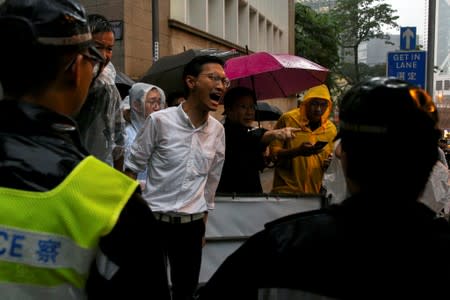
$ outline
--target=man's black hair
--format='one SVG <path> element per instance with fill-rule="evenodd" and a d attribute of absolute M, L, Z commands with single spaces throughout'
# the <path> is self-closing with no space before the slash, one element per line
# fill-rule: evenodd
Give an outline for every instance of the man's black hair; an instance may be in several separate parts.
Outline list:
<path fill-rule="evenodd" d="M 87 18 L 92 34 L 102 33 L 107 32 L 113 32 L 113 28 L 110 22 L 103 15 L 97 14 L 89 14 Z"/>
<path fill-rule="evenodd" d="M 250 97 L 254 100 L 253 101 L 255 105 L 257 100 L 254 91 L 249 88 L 241 86 L 237 86 L 239 87 L 234 87 L 228 90 L 225 94 L 223 100 L 225 111 L 233 106 L 234 104 L 239 98 L 244 97 Z"/>
<path fill-rule="evenodd" d="M 168 107 L 175 106 L 179 105 L 175 102 L 178 98 L 182 97 L 185 97 L 185 93 L 181 91 L 177 91 L 170 93 L 167 97 L 166 102 Z"/>

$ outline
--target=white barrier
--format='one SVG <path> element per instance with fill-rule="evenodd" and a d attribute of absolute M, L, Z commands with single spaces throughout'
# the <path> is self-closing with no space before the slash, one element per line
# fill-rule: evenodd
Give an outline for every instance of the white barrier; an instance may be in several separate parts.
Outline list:
<path fill-rule="evenodd" d="M 246 197 L 216 196 L 216 208 L 209 213 L 206 229 L 206 245 L 203 251 L 202 263 L 199 284 L 206 282 L 228 255 L 236 249 L 250 236 L 264 228 L 264 224 L 271 221 L 284 216 L 304 211 L 308 211 L 317 209 L 321 207 L 321 198 L 318 196 L 306 196 L 292 197 L 284 196 L 262 195 L 264 196 Z"/>

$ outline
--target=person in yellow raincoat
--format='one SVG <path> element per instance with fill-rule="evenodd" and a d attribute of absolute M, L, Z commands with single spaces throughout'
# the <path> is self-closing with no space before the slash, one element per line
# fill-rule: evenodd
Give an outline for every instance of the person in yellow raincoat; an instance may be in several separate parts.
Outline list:
<path fill-rule="evenodd" d="M 299 128 L 303 130 L 295 133 L 295 138 L 283 142 L 276 140 L 271 143 L 270 148 L 271 157 L 275 162 L 275 166 L 272 193 L 289 194 L 318 194 L 320 191 L 323 175 L 329 161 L 329 157 L 333 150 L 333 140 L 337 133 L 336 127 L 328 118 L 332 108 L 332 103 L 330 94 L 326 85 L 323 84 L 312 88 L 307 91 L 299 107 L 283 114 L 275 125 L 275 129 L 289 127 Z M 317 147 L 320 143 L 314 146 L 318 142 L 326 142 L 325 147 Z"/>

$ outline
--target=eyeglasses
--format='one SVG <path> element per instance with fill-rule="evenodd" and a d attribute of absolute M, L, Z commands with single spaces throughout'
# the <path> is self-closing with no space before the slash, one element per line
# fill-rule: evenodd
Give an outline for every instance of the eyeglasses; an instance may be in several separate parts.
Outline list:
<path fill-rule="evenodd" d="M 205 75 L 206 76 L 210 79 L 216 82 L 217 83 L 222 83 L 225 88 L 228 88 L 230 85 L 230 80 L 226 77 L 220 77 L 219 75 L 212 73 L 200 73 L 199 76 L 201 75 Z"/>
<path fill-rule="evenodd" d="M 83 56 L 85 58 L 91 61 L 93 65 L 92 74 L 92 81 L 94 81 L 100 74 L 102 69 L 101 67 L 105 61 L 89 53 L 77 53 Z M 70 69 L 76 61 L 77 57 L 78 56 L 75 56 L 65 69 L 66 71 Z"/>
<path fill-rule="evenodd" d="M 93 82 L 99 76 L 102 70 L 101 66 L 103 65 L 104 61 L 93 55 L 89 53 L 80 53 L 83 57 L 89 60 L 93 63 L 92 77 Z"/>
<path fill-rule="evenodd" d="M 156 106 L 161 106 L 161 99 L 159 98 L 151 97 L 153 98 L 148 98 L 145 100 L 145 104 L 148 104 L 152 106 L 158 105 Z"/>

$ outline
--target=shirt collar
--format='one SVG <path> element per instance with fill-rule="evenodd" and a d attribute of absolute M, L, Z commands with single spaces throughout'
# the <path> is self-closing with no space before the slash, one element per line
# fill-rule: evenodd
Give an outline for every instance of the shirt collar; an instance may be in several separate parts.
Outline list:
<path fill-rule="evenodd" d="M 186 112 L 185 112 L 183 108 L 183 104 L 181 104 L 176 107 L 178 115 L 179 115 L 180 119 L 184 121 L 186 125 L 196 130 L 200 130 L 207 126 L 209 121 L 209 117 L 211 116 L 208 116 L 207 120 L 200 126 L 197 128 L 194 126 Z"/>

